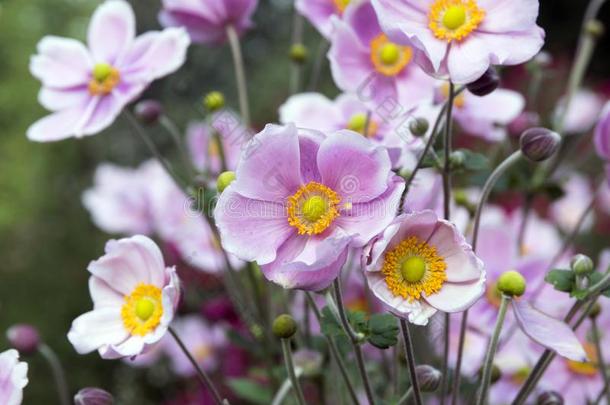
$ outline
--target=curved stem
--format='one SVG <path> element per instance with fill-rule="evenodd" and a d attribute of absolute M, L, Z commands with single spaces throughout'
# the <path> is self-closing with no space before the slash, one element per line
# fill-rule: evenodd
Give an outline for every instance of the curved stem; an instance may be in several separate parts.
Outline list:
<path fill-rule="evenodd" d="M 291 382 L 290 377 L 284 381 L 274 397 L 270 405 L 281 405 L 284 400 L 286 396 L 290 391 L 293 386 Z M 300 368 L 296 368 L 295 373 L 297 380 L 303 374 L 303 370 Z"/>
<path fill-rule="evenodd" d="M 409 387 L 409 388 L 405 394 L 401 397 L 397 403 L 397 405 L 401 405 L 406 404 L 413 394 L 413 387 Z"/>
<path fill-rule="evenodd" d="M 593 339 L 595 344 L 597 355 L 598 363 L 599 361 L 598 367 L 602 375 L 604 382 L 604 390 L 608 404 L 610 404 L 610 377 L 608 373 L 607 365 L 603 355 L 599 328 L 596 319 L 592 317 L 592 321 Z"/>
<path fill-rule="evenodd" d="M 449 94 L 447 102 L 445 129 L 444 144 L 443 184 L 444 216 L 446 220 L 450 220 L 451 194 L 451 179 L 452 171 L 450 159 L 452 148 L 452 114 L 455 95 L 455 89 L 454 85 L 450 80 L 449 85 Z"/>
<path fill-rule="evenodd" d="M 403 342 L 405 347 L 405 352 L 409 370 L 411 385 L 416 405 L 422 405 L 423 403 L 418 381 L 417 377 L 413 345 L 408 323 L 404 319 L 400 318 L 400 326 L 403 338 Z"/>
<path fill-rule="evenodd" d="M 355 405 L 359 405 L 359 400 L 356 393 L 354 388 L 349 378 L 348 372 L 339 352 L 335 342 L 330 336 L 324 335 L 327 341 L 331 355 L 334 359 L 338 367 L 348 390 L 348 392 L 352 400 Z M 309 292 L 305 292 L 306 297 L 313 311 L 315 316 L 319 324 L 321 321 L 321 314 L 313 298 Z"/>
<path fill-rule="evenodd" d="M 229 402 L 225 399 L 223 400 L 213 383 L 209 376 L 201 369 L 197 362 L 187 348 L 183 342 L 172 327 L 169 327 L 168 330 L 180 348 L 184 353 L 196 371 L 199 378 L 205 387 L 209 390 L 213 397 L 217 405 L 222 405 Z"/>
<path fill-rule="evenodd" d="M 159 119 L 159 122 L 166 130 L 170 135 L 179 152 L 185 166 L 192 181 L 195 177 L 195 170 L 191 159 L 184 144 L 184 140 L 178 128 L 174 122 L 166 115 L 162 115 Z"/>
<path fill-rule="evenodd" d="M 341 324 L 345 332 L 349 337 L 352 344 L 357 363 L 358 369 L 360 373 L 368 400 L 371 405 L 375 404 L 374 396 L 372 388 L 366 371 L 365 364 L 358 336 L 355 333 L 350 326 L 345 310 L 343 302 L 339 277 L 333 282 L 334 291 L 336 298 L 336 304 Z"/>
<path fill-rule="evenodd" d="M 282 348 L 285 364 L 286 369 L 290 380 L 298 403 L 301 405 L 306 405 L 305 399 L 297 377 L 295 372 L 291 349 L 290 346 L 290 339 L 281 339 Z"/>
<path fill-rule="evenodd" d="M 234 64 L 240 111 L 245 127 L 250 127 L 250 113 L 247 88 L 247 84 L 243 58 L 238 35 L 235 29 L 232 25 L 228 25 L 226 29 Z"/>
<path fill-rule="evenodd" d="M 71 402 L 69 396 L 69 392 L 65 375 L 65 372 L 57 355 L 47 344 L 41 343 L 38 349 L 39 353 L 43 356 L 48 363 L 51 369 L 58 393 L 61 405 L 70 405 Z"/>
<path fill-rule="evenodd" d="M 441 380 L 440 404 L 444 405 L 446 400 L 446 393 L 447 393 L 449 384 L 448 371 L 450 344 L 450 333 L 451 317 L 449 313 L 445 313 L 444 321 L 443 339 L 444 343 L 443 350 L 443 357 L 441 371 L 442 375 Z"/>
<path fill-rule="evenodd" d="M 502 328 L 509 304 L 512 298 L 503 294 L 495 327 L 486 355 L 483 368 L 481 386 L 476 404 L 478 405 L 482 405 L 487 401 L 487 397 L 490 384 L 493 362 L 497 349 L 499 339 Z"/>

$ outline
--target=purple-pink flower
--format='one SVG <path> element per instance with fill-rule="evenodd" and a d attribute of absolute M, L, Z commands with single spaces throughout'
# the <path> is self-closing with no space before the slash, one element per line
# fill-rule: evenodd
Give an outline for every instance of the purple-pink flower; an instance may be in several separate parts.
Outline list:
<path fill-rule="evenodd" d="M 417 50 L 414 58 L 419 65 L 432 75 L 448 79 L 456 83 L 467 83 L 475 81 L 492 65 L 514 65 L 526 62 L 538 53 L 544 42 L 544 31 L 536 25 L 539 6 L 538 0 L 519 0 L 507 1 L 485 0 L 372 0 L 383 30 L 391 40 L 399 44 L 412 46 Z"/>
<path fill-rule="evenodd" d="M 328 55 L 334 80 L 338 87 L 345 92 L 357 93 L 360 99 L 370 105 L 374 109 L 385 103 L 396 103 L 404 113 L 424 101 L 433 98 L 434 80 L 422 71 L 414 61 L 414 49 L 409 45 L 399 45 L 387 37 L 382 31 L 373 8 L 369 2 L 365 2 L 349 10 L 342 20 L 335 19 L 335 29 L 331 37 L 331 47 Z"/>
<path fill-rule="evenodd" d="M 19 362 L 19 353 L 13 349 L 8 350 L 0 353 L 0 403 L 4 405 L 21 405 L 23 397 L 23 389 L 28 383 L 27 372 L 28 374 L 28 364 L 24 362 Z"/>
<path fill-rule="evenodd" d="M 108 0 L 97 8 L 89 25 L 87 47 L 76 40 L 51 36 L 44 37 L 37 46 L 38 53 L 30 59 L 30 72 L 43 83 L 39 96 L 39 102 L 52 113 L 33 124 L 26 133 L 29 139 L 43 142 L 56 141 L 71 137 L 77 138 L 95 134 L 110 126 L 126 105 L 138 97 L 153 81 L 177 70 L 184 62 L 190 41 L 184 29 L 168 29 L 159 32 L 153 31 L 136 37 L 135 17 L 130 4 L 122 0 Z"/>
<path fill-rule="evenodd" d="M 453 313 L 464 311 L 474 304 L 484 293 L 486 276 L 483 263 L 475 254 L 454 225 L 447 221 L 439 219 L 433 211 L 423 211 L 418 213 L 406 214 L 399 217 L 378 236 L 365 247 L 363 260 L 368 284 L 374 294 L 396 315 L 407 319 L 413 324 L 426 325 L 430 317 L 438 311 Z"/>
<path fill-rule="evenodd" d="M 85 354 L 97 350 L 102 358 L 111 359 L 136 356 L 149 350 L 162 339 L 175 314 L 180 294 L 180 284 L 174 267 L 166 267 L 160 250 L 154 242 L 145 236 L 138 235 L 130 238 L 109 241 L 106 246 L 106 254 L 99 259 L 90 263 L 88 270 L 91 274 L 89 281 L 89 287 L 94 306 L 93 310 L 75 318 L 67 337 L 78 353 Z"/>
<path fill-rule="evenodd" d="M 236 171 L 236 180 L 222 193 L 214 214 L 221 234 L 223 247 L 243 260 L 257 261 L 268 279 L 284 287 L 308 290 L 320 290 L 326 288 L 338 275 L 346 259 L 349 246 L 362 246 L 387 226 L 395 216 L 405 183 L 391 172 L 391 161 L 385 148 L 376 146 L 359 134 L 348 130 L 338 131 L 328 135 L 312 130 L 298 130 L 293 124 L 285 126 L 269 125 L 253 139 L 241 158 Z"/>
<path fill-rule="evenodd" d="M 309 21 L 324 37 L 329 38 L 333 31 L 333 17 L 337 17 L 341 18 L 346 11 L 353 6 L 349 3 L 355 3 L 361 0 L 296 0 L 295 6 L 301 15 L 305 16 Z"/>
<path fill-rule="evenodd" d="M 599 120 L 596 126 L 595 131 L 594 140 L 597 154 L 601 158 L 607 162 L 605 163 L 610 163 L 610 102 L 607 102 L 603 109 Z"/>
<path fill-rule="evenodd" d="M 185 27 L 193 42 L 205 44 L 221 44 L 227 40 L 227 27 L 232 26 L 238 34 L 242 34 L 253 25 L 251 18 L 258 4 L 258 0 L 162 0 L 163 7 L 159 15 L 159 19 L 162 25 L 168 27 Z"/>

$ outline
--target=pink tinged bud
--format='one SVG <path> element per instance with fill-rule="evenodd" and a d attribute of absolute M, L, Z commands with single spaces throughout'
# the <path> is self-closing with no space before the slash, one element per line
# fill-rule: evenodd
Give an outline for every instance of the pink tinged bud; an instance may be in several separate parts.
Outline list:
<path fill-rule="evenodd" d="M 432 392 L 436 391 L 439 387 L 441 382 L 442 377 L 442 373 L 434 367 L 427 365 L 420 365 L 416 367 L 416 373 L 420 388 L 424 392 Z"/>
<path fill-rule="evenodd" d="M 467 84 L 467 89 L 473 94 L 480 97 L 485 96 L 491 93 L 498 88 L 500 83 L 500 79 L 496 69 L 494 67 L 490 67 L 480 78 L 471 83 Z"/>
<path fill-rule="evenodd" d="M 137 118 L 143 123 L 147 125 L 152 125 L 156 123 L 163 112 L 163 109 L 161 103 L 155 100 L 143 100 L 136 105 L 134 111 Z"/>
<path fill-rule="evenodd" d="M 529 159 L 535 162 L 540 162 L 546 160 L 556 153 L 561 143 L 561 136 L 555 132 L 545 128 L 540 127 L 536 128 L 531 128 L 527 130 L 521 135 L 520 142 L 520 147 L 523 154 Z"/>
<path fill-rule="evenodd" d="M 547 391 L 543 392 L 538 396 L 536 404 L 539 405 L 563 405 L 564 401 L 563 397 L 558 393 L 554 391 Z"/>
<path fill-rule="evenodd" d="M 18 324 L 11 327 L 7 330 L 7 338 L 11 346 L 21 353 L 21 354 L 28 355 L 35 353 L 39 347 L 40 341 L 40 337 L 37 329 L 31 325 L 25 324 Z"/>
<path fill-rule="evenodd" d="M 106 391 L 99 388 L 91 387 L 81 389 L 75 396 L 74 399 L 74 405 L 114 405 L 114 400 L 112 395 Z"/>

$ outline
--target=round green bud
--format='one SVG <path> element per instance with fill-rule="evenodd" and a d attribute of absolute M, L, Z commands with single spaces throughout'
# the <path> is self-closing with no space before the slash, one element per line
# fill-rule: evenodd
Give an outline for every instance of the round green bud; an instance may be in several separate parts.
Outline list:
<path fill-rule="evenodd" d="M 586 276 L 594 271 L 594 265 L 592 260 L 588 256 L 581 254 L 576 254 L 571 260 L 570 264 L 572 271 L 578 275 L 582 276 Z"/>
<path fill-rule="evenodd" d="M 492 366 L 491 377 L 491 381 L 490 379 L 491 384 L 494 384 L 501 379 L 502 375 L 502 372 L 500 368 L 495 364 L 493 364 Z"/>
<path fill-rule="evenodd" d="M 464 206 L 467 207 L 471 205 L 471 203 L 469 199 L 467 191 L 463 189 L 457 189 L 459 190 L 455 190 L 454 195 L 453 193 L 455 203 L 460 206 Z"/>
<path fill-rule="evenodd" d="M 515 271 L 508 271 L 503 273 L 498 280 L 497 285 L 498 290 L 507 296 L 516 297 L 523 295 L 526 289 L 526 280 L 519 272 Z"/>
<path fill-rule="evenodd" d="M 424 136 L 427 132 L 429 128 L 429 123 L 425 118 L 419 117 L 418 117 L 409 123 L 409 129 L 413 136 L 418 137 Z"/>
<path fill-rule="evenodd" d="M 204 105 L 206 109 L 213 112 L 219 110 L 223 108 L 225 104 L 225 100 L 224 96 L 221 92 L 213 91 L 209 93 L 204 97 Z"/>
<path fill-rule="evenodd" d="M 602 309 L 600 304 L 596 302 L 590 310 L 588 314 L 589 318 L 593 319 L 597 318 L 600 314 L 602 310 Z"/>
<path fill-rule="evenodd" d="M 236 179 L 236 175 L 235 172 L 231 171 L 225 171 L 218 176 L 217 181 L 217 189 L 219 193 L 221 193 Z"/>
<path fill-rule="evenodd" d="M 308 54 L 308 50 L 306 46 L 304 44 L 300 43 L 296 43 L 291 46 L 289 54 L 291 60 L 296 63 L 303 63 L 307 60 Z"/>
<path fill-rule="evenodd" d="M 295 320 L 290 315 L 286 314 L 282 314 L 275 319 L 272 326 L 272 331 L 275 336 L 282 339 L 288 339 L 292 337 L 296 333 L 297 329 L 297 324 Z"/>
<path fill-rule="evenodd" d="M 451 153 L 450 158 L 451 167 L 454 168 L 459 168 L 463 166 L 466 159 L 464 152 L 458 150 Z"/>
<path fill-rule="evenodd" d="M 602 22 L 598 20 L 594 19 L 595 20 L 588 21 L 586 25 L 585 26 L 585 32 L 589 35 L 595 38 L 597 38 L 601 37 L 604 33 L 605 32 L 605 28 Z"/>

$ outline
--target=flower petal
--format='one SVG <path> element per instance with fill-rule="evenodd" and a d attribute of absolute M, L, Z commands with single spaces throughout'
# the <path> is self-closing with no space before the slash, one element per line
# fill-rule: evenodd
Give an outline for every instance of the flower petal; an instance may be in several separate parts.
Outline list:
<path fill-rule="evenodd" d="M 447 60 L 447 66 L 450 78 L 455 84 L 464 84 L 472 82 L 481 77 L 490 66 L 490 53 L 489 48 L 486 42 L 473 33 L 466 40 L 462 42 L 453 42 L 449 50 Z"/>
<path fill-rule="evenodd" d="M 86 354 L 103 347 L 109 345 L 119 344 L 127 339 L 129 334 L 122 321 L 119 307 L 107 307 L 88 312 L 80 316 L 73 321 L 71 329 L 67 336 L 69 340 L 79 354 Z"/>
<path fill-rule="evenodd" d="M 129 3 L 123 0 L 107 0 L 98 7 L 95 11 L 89 26 L 88 35 L 88 44 L 96 63 L 107 63 L 113 66 L 121 56 L 129 49 L 135 36 L 135 16 L 132 8 Z"/>
<path fill-rule="evenodd" d="M 485 274 L 482 272 L 480 279 L 472 282 L 458 283 L 452 283 L 446 280 L 439 292 L 423 298 L 432 306 L 443 312 L 451 313 L 464 311 L 469 308 L 481 298 L 485 291 Z"/>
<path fill-rule="evenodd" d="M 87 84 L 89 82 L 93 63 L 87 50 L 83 44 L 75 40 L 53 36 L 46 36 L 38 43 L 37 48 L 38 54 L 33 56 L 30 61 L 30 70 L 33 75 L 41 81 L 44 86 L 63 89 Z"/>
<path fill-rule="evenodd" d="M 512 299 L 512 305 L 517 322 L 524 333 L 529 336 L 532 340 L 566 358 L 579 362 L 587 361 L 587 356 L 585 350 L 572 330 L 568 325 L 532 307 L 527 301 L 520 299 Z"/>

